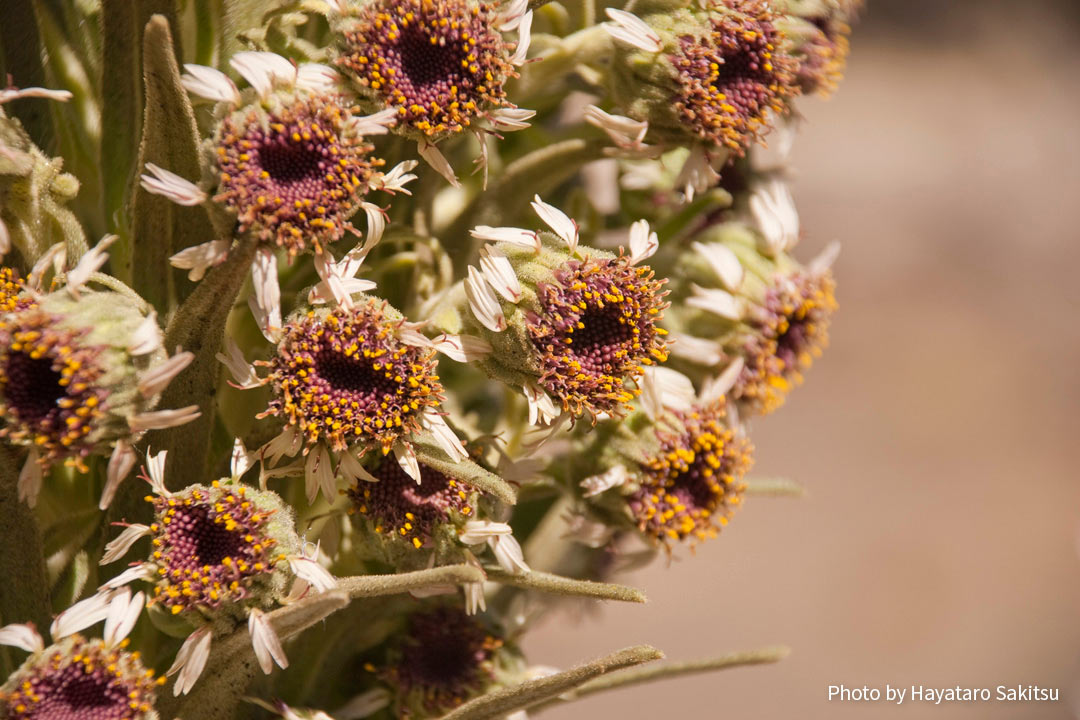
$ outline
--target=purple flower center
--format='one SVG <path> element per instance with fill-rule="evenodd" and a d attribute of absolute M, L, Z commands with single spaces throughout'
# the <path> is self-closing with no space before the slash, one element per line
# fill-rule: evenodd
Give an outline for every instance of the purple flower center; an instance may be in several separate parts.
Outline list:
<path fill-rule="evenodd" d="M 15 352 L 8 357 L 5 372 L 7 379 L 4 389 L 4 396 L 10 408 L 21 422 L 31 425 L 51 426 L 55 424 L 61 411 L 58 403 L 67 393 L 61 384 L 62 374 L 54 369 L 52 359 L 48 357 L 35 358 L 24 352 Z"/>

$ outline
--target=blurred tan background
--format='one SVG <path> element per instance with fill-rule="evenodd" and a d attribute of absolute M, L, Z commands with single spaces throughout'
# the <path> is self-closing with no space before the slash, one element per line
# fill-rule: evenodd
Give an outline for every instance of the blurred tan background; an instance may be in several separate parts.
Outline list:
<path fill-rule="evenodd" d="M 837 269 L 841 309 L 833 328 L 831 347 L 779 413 L 755 424 L 758 475 L 796 478 L 810 490 L 806 500 L 752 498 L 721 537 L 666 568 L 662 563 L 621 579 L 647 589 L 648 606 L 607 606 L 591 617 L 560 611 L 527 647 L 531 662 L 562 666 L 637 642 L 654 643 L 675 660 L 786 642 L 794 653 L 780 665 L 741 669 L 606 694 L 545 713 L 554 720 L 594 718 L 1080 718 L 1080 497 L 1077 408 L 1080 397 L 1080 230 L 1080 2 L 873 0 L 855 35 L 848 77 L 833 100 L 804 100 L 805 127 L 795 147 L 796 194 L 804 224 L 803 259 L 835 237 L 844 247 Z M 828 685 L 1039 685 L 1062 688 L 1060 703 L 901 705 L 828 702 Z"/>

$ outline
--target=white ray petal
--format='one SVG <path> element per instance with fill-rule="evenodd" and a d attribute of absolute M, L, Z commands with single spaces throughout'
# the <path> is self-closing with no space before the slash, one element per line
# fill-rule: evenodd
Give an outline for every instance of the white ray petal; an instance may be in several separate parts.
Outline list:
<path fill-rule="evenodd" d="M 207 271 L 225 260 L 231 246 L 231 240 L 225 240 L 214 240 L 187 248 L 170 257 L 170 263 L 173 267 L 189 270 L 188 279 L 194 282 L 200 281 Z"/>
<path fill-rule="evenodd" d="M 229 61 L 230 65 L 257 91 L 260 96 L 266 97 L 276 84 L 290 85 L 295 83 L 297 76 L 297 68 L 287 59 L 274 53 L 257 51 L 243 51 L 234 54 Z"/>
<path fill-rule="evenodd" d="M 288 661 L 279 639 L 269 621 L 261 610 L 255 608 L 249 611 L 249 621 L 248 626 L 254 652 L 261 668 L 265 674 L 271 673 L 275 663 L 282 668 L 288 668 Z"/>
<path fill-rule="evenodd" d="M 387 173 L 383 176 L 380 189 L 389 192 L 401 192 L 411 196 L 411 192 L 406 189 L 405 185 L 419 177 L 411 172 L 419 163 L 414 160 L 409 160 L 399 163 Z"/>
<path fill-rule="evenodd" d="M 193 405 L 182 408 L 148 412 L 143 413 L 130 417 L 128 423 L 132 433 L 139 433 L 150 430 L 164 429 L 181 425 L 194 420 L 202 414 L 198 405 Z"/>
<path fill-rule="evenodd" d="M 395 108 L 388 108 L 371 115 L 359 117 L 352 120 L 351 128 L 356 134 L 364 136 L 387 134 L 389 128 L 396 125 L 398 114 Z"/>
<path fill-rule="evenodd" d="M 639 18 L 631 13 L 613 8 L 607 8 L 605 12 L 613 22 L 603 24 L 604 29 L 613 37 L 621 41 L 649 52 L 657 52 L 661 51 L 660 36 L 652 28 Z"/>
<path fill-rule="evenodd" d="M 393 451 L 397 461 L 404 472 L 416 481 L 417 485 L 421 485 L 421 473 L 418 460 L 414 450 L 410 444 L 400 441 L 394 444 Z"/>
<path fill-rule="evenodd" d="M 510 63 L 516 66 L 520 66 L 525 64 L 529 48 L 531 44 L 531 28 L 533 17 L 532 11 L 527 11 L 520 19 L 517 25 L 518 35 L 517 45 L 514 52 L 509 59 Z"/>
<path fill-rule="evenodd" d="M 329 452 L 321 443 L 309 452 L 305 464 L 305 485 L 309 504 L 313 504 L 321 489 L 326 500 L 332 502 L 335 496 L 335 476 L 332 462 Z"/>
<path fill-rule="evenodd" d="M 164 473 L 167 459 L 167 451 L 163 450 L 155 454 L 150 454 L 148 449 L 147 454 L 146 473 L 154 493 L 161 497 L 170 497 L 171 493 L 167 490 Z"/>
<path fill-rule="evenodd" d="M 25 501 L 30 508 L 35 507 L 43 483 L 43 471 L 36 448 L 31 448 L 20 471 L 17 482 L 17 496 L 20 501 Z"/>
<path fill-rule="evenodd" d="M 251 467 L 253 463 L 253 454 L 248 451 L 240 438 L 235 438 L 230 457 L 230 475 L 234 478 L 238 478 L 244 475 Z"/>
<path fill-rule="evenodd" d="M 177 352 L 166 361 L 155 366 L 138 376 L 138 389 L 144 398 L 151 398 L 161 393 L 177 375 L 185 369 L 194 359 L 194 354 L 190 352 Z"/>
<path fill-rule="evenodd" d="M 16 99 L 25 98 L 40 98 L 63 102 L 70 100 L 73 96 L 71 92 L 64 90 L 55 90 L 38 87 L 29 87 L 25 88 L 8 88 L 0 89 L 0 105 Z"/>
<path fill-rule="evenodd" d="M 447 424 L 443 416 L 431 411 L 425 411 L 421 417 L 422 426 L 431 432 L 441 448 L 453 461 L 458 462 L 468 458 L 468 454 L 460 440 L 454 432 Z"/>
<path fill-rule="evenodd" d="M 817 256 L 808 263 L 807 268 L 812 274 L 821 274 L 829 270 L 839 256 L 842 247 L 838 241 L 832 241 Z"/>
<path fill-rule="evenodd" d="M 492 113 L 492 118 L 497 129 L 505 131 L 513 131 L 522 130 L 531 126 L 528 121 L 536 115 L 536 111 L 523 108 L 500 108 Z"/>
<path fill-rule="evenodd" d="M 759 233 L 763 250 L 770 256 L 791 248 L 798 242 L 800 230 L 799 216 L 788 184 L 781 178 L 775 177 L 757 186 L 751 194 L 748 205 L 753 223 Z"/>
<path fill-rule="evenodd" d="M 650 230 L 647 220 L 641 219 L 632 224 L 630 229 L 629 242 L 631 252 L 629 264 L 634 265 L 652 256 L 657 251 L 659 243 L 657 233 Z"/>
<path fill-rule="evenodd" d="M 694 284 L 692 287 L 694 294 L 684 302 L 688 305 L 709 312 L 724 318 L 737 321 L 743 316 L 739 301 L 733 295 L 723 290 L 702 288 Z"/>
<path fill-rule="evenodd" d="M 470 362 L 483 359 L 492 352 L 492 347 L 487 341 L 481 338 L 469 335 L 457 335 L 443 334 L 431 340 L 431 347 L 454 360 L 461 362 Z"/>
<path fill-rule="evenodd" d="M 539 195 L 535 195 L 531 205 L 534 210 L 544 223 L 548 225 L 558 236 L 566 242 L 572 255 L 576 252 L 579 236 L 577 223 L 556 207 L 543 201 Z"/>
<path fill-rule="evenodd" d="M 240 94 L 236 86 L 228 76 L 214 68 L 196 64 L 184 64 L 185 73 L 181 76 L 181 83 L 188 92 L 196 96 L 217 102 L 227 102 L 237 106 L 240 102 Z"/>
<path fill-rule="evenodd" d="M 145 167 L 149 174 L 141 175 L 140 184 L 143 189 L 152 194 L 160 195 L 179 205 L 186 206 L 198 206 L 207 200 L 208 195 L 196 185 L 173 172 L 164 169 L 152 163 L 147 163 Z"/>
<path fill-rule="evenodd" d="M 31 624 L 11 624 L 0 628 L 0 645 L 4 645 L 19 648 L 32 653 L 39 652 L 44 649 L 44 643 L 42 637 Z"/>
<path fill-rule="evenodd" d="M 296 576 L 304 580 L 318 592 L 327 592 L 337 588 L 337 581 L 333 575 L 314 559 L 296 556 L 290 556 L 288 560 L 290 567 Z"/>
<path fill-rule="evenodd" d="M 547 425 L 560 414 L 550 396 L 535 384 L 530 383 L 523 386 L 524 393 L 528 401 L 529 411 L 529 424 L 536 426 Z"/>
<path fill-rule="evenodd" d="M 487 542 L 487 540 L 494 537 L 512 534 L 512 528 L 508 523 L 485 520 L 471 520 L 466 522 L 459 535 L 459 540 L 466 545 L 475 545 Z"/>
<path fill-rule="evenodd" d="M 470 235 L 477 239 L 508 243 L 517 246 L 531 249 L 537 252 L 541 249 L 541 241 L 539 236 L 536 232 L 513 227 L 495 227 L 480 225 L 470 230 Z"/>
<path fill-rule="evenodd" d="M 705 260 L 721 282 L 722 286 L 729 291 L 737 291 L 741 286 L 744 276 L 744 269 L 735 253 L 728 247 L 720 243 L 704 243 L 696 241 L 691 245 L 701 258 Z"/>
<path fill-rule="evenodd" d="M 524 559 L 521 546 L 511 533 L 488 538 L 488 542 L 492 549 L 501 568 L 507 572 L 513 574 L 528 572 L 530 568 Z"/>
<path fill-rule="evenodd" d="M 119 535 L 105 546 L 105 551 L 100 561 L 102 565 L 109 564 L 123 557 L 140 538 L 148 536 L 152 534 L 149 526 L 141 524 L 133 524 L 127 526 Z"/>
<path fill-rule="evenodd" d="M 709 366 L 717 365 L 724 360 L 725 356 L 721 344 L 715 341 L 677 333 L 671 333 L 668 337 L 668 346 L 671 356 L 693 362 L 698 365 Z"/>
<path fill-rule="evenodd" d="M 128 349 L 129 355 L 138 356 L 152 353 L 162 347 L 163 333 L 158 323 L 156 311 L 151 310 L 149 314 L 143 319 L 133 332 Z"/>
<path fill-rule="evenodd" d="M 176 674 L 173 690 L 174 697 L 188 693 L 193 687 L 204 669 L 210 654 L 212 635 L 211 626 L 205 626 L 190 634 L 178 652 L 173 664 L 166 673 L 167 677 Z"/>
<path fill-rule="evenodd" d="M 642 403 L 649 416 L 655 419 L 659 416 L 664 408 L 679 411 L 686 411 L 691 408 L 696 398 L 694 386 L 688 377 L 672 369 L 658 366 L 647 366 L 642 381 Z"/>
<path fill-rule="evenodd" d="M 600 494 L 611 488 L 620 487 L 625 484 L 629 476 L 626 469 L 623 465 L 616 465 L 603 473 L 586 478 L 579 483 L 584 490 L 583 497 L 592 497 Z"/>
<path fill-rule="evenodd" d="M 108 615 L 110 602 L 115 592 L 111 589 L 96 594 L 73 605 L 56 616 L 50 627 L 50 634 L 54 642 L 62 638 L 83 630 L 105 619 Z"/>
<path fill-rule="evenodd" d="M 133 447 L 127 442 L 119 439 L 114 446 L 107 468 L 107 481 L 99 501 L 99 509 L 104 510 L 110 505 L 120 484 L 130 473 L 137 461 L 137 456 Z"/>
<path fill-rule="evenodd" d="M 73 297 L 79 298 L 78 292 L 93 273 L 97 272 L 105 263 L 108 258 L 107 248 L 120 238 L 116 235 L 106 235 L 96 246 L 85 253 L 73 269 L 68 272 L 65 279 L 66 288 Z"/>
<path fill-rule="evenodd" d="M 296 87 L 318 93 L 335 93 L 340 91 L 342 78 L 333 68 L 326 65 L 315 63 L 303 63 L 298 66 L 296 71 L 295 82 Z"/>
<path fill-rule="evenodd" d="M 735 384 L 746 363 L 742 357 L 736 357 L 718 376 L 706 380 L 703 385 L 699 400 L 705 406 L 722 400 Z"/>
<path fill-rule="evenodd" d="M 514 269 L 506 255 L 499 250 L 496 246 L 488 244 L 481 248 L 479 255 L 480 268 L 489 285 L 509 302 L 516 304 L 522 297 L 522 289 Z"/>
<path fill-rule="evenodd" d="M 224 345 L 225 353 L 218 353 L 215 358 L 227 367 L 232 377 L 234 387 L 241 389 L 250 389 L 261 386 L 262 382 L 252 364 L 248 363 L 237 343 L 227 334 L 224 339 Z"/>
<path fill-rule="evenodd" d="M 609 114 L 598 107 L 590 104 L 585 108 L 584 119 L 590 124 L 603 130 L 618 147 L 629 149 L 640 149 L 644 147 L 643 142 L 649 126 L 647 121 L 637 121 L 625 116 Z"/>
<path fill-rule="evenodd" d="M 471 310 L 478 321 L 485 327 L 494 332 L 500 332 L 506 329 L 507 325 L 499 300 L 480 272 L 473 266 L 468 267 L 468 276 L 464 282 L 464 288 Z"/>
<path fill-rule="evenodd" d="M 452 168 L 443 154 L 439 151 L 435 145 L 425 142 L 421 142 L 418 147 L 418 151 L 421 156 L 432 168 L 446 179 L 450 185 L 456 188 L 460 188 L 461 186 Z"/>
<path fill-rule="evenodd" d="M 145 603 L 145 597 L 143 591 L 132 595 L 130 588 L 126 587 L 117 593 L 110 602 L 103 632 L 103 638 L 106 648 L 114 648 L 123 641 L 131 631 L 139 618 Z"/>

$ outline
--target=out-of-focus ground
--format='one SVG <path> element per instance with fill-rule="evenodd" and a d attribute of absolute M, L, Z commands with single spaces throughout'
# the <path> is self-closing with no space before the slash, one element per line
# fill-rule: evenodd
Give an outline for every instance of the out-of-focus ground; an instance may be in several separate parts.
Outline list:
<path fill-rule="evenodd" d="M 875 1 L 855 35 L 848 77 L 833 100 L 802 102 L 807 121 L 796 146 L 797 196 L 805 226 L 804 259 L 835 237 L 845 246 L 837 267 L 840 305 L 831 347 L 779 413 L 754 424 L 758 475 L 796 478 L 810 490 L 806 500 L 752 498 L 721 537 L 667 568 L 661 563 L 621 579 L 648 590 L 648 606 L 607 606 L 584 621 L 572 611 L 553 614 L 527 646 L 530 661 L 561 666 L 638 642 L 654 643 L 675 660 L 786 642 L 794 653 L 781 665 L 740 669 L 601 695 L 544 714 L 554 720 L 594 718 L 1068 718 L 1080 708 L 1080 495 L 1077 410 L 1080 397 L 1080 125 L 1080 13 L 1074 3 Z M 1058 704 L 889 705 L 827 702 L 828 685 L 977 686 L 1032 684 L 1062 688 Z"/>

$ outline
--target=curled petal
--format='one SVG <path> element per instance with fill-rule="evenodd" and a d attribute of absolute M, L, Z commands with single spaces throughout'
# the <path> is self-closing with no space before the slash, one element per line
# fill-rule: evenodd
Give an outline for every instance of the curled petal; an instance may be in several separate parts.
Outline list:
<path fill-rule="evenodd" d="M 675 181 L 675 188 L 682 188 L 687 201 L 691 201 L 695 196 L 706 191 L 719 180 L 719 175 L 713 167 L 709 157 L 700 146 L 695 145 L 685 161 Z"/>
<path fill-rule="evenodd" d="M 50 627 L 50 634 L 54 642 L 93 625 L 103 620 L 108 616 L 110 603 L 115 591 L 107 590 L 98 593 L 75 604 L 56 616 Z"/>
<path fill-rule="evenodd" d="M 500 332 L 506 329 L 507 325 L 499 300 L 480 272 L 473 266 L 468 267 L 468 276 L 464 282 L 464 288 L 471 310 L 478 321 L 485 327 L 494 332 Z"/>
<path fill-rule="evenodd" d="M 492 118 L 497 129 L 505 131 L 515 131 L 525 129 L 531 126 L 528 121 L 535 116 L 536 111 L 523 108 L 500 108 L 492 113 Z"/>
<path fill-rule="evenodd" d="M 523 386 L 524 393 L 528 401 L 529 409 L 529 424 L 534 425 L 546 425 L 552 422 L 559 414 L 550 396 L 535 384 L 530 383 Z"/>
<path fill-rule="evenodd" d="M 387 133 L 389 128 L 396 124 L 398 115 L 396 109 L 392 108 L 388 108 L 371 115 L 357 118 L 352 121 L 352 130 L 358 134 L 363 136 L 376 135 L 382 135 Z"/>
<path fill-rule="evenodd" d="M 43 472 L 37 450 L 32 448 L 29 452 L 20 472 L 17 483 L 17 496 L 20 501 L 25 501 L 29 507 L 33 508 L 36 504 L 43 480 Z"/>
<path fill-rule="evenodd" d="M 162 450 L 156 454 L 150 454 L 148 450 L 146 471 L 148 479 L 155 494 L 164 497 L 169 497 L 171 494 L 166 487 L 164 475 L 164 471 L 167 458 L 167 451 Z"/>
<path fill-rule="evenodd" d="M 411 196 L 411 192 L 405 189 L 405 185 L 413 180 L 417 179 L 417 175 L 410 173 L 419 164 L 414 160 L 410 160 L 399 163 L 382 177 L 381 189 L 388 192 L 401 192 Z"/>
<path fill-rule="evenodd" d="M 170 264 L 174 267 L 188 270 L 188 277 L 190 281 L 196 282 L 202 279 L 208 269 L 223 262 L 227 256 L 231 244 L 231 240 L 215 240 L 187 248 L 170 257 Z"/>
<path fill-rule="evenodd" d="M 117 441 L 111 454 L 107 469 L 107 481 L 99 501 L 99 509 L 104 510 L 108 508 L 121 482 L 126 478 L 133 468 L 137 460 L 137 456 L 133 447 L 127 442 L 123 440 Z"/>
<path fill-rule="evenodd" d="M 154 352 L 160 348 L 162 344 L 163 334 L 158 324 L 156 311 L 151 310 L 150 314 L 145 317 L 132 334 L 132 341 L 128 348 L 130 354 L 136 356 L 149 354 Z"/>
<path fill-rule="evenodd" d="M 255 51 L 243 51 L 234 54 L 230 60 L 230 65 L 257 91 L 259 95 L 265 97 L 273 88 L 275 83 L 293 84 L 297 77 L 296 67 L 287 59 L 274 53 Z"/>
<path fill-rule="evenodd" d="M 669 349 L 672 356 L 706 366 L 716 365 L 723 361 L 725 357 L 721 344 L 713 340 L 709 340 L 688 335 L 672 333 L 669 337 Z"/>
<path fill-rule="evenodd" d="M 184 65 L 185 72 L 181 77 L 181 83 L 188 92 L 199 97 L 218 102 L 226 102 L 236 105 L 240 103 L 240 94 L 232 80 L 227 75 L 214 68 L 190 63 Z"/>
<path fill-rule="evenodd" d="M 230 457 L 230 473 L 232 478 L 238 478 L 245 474 L 252 465 L 252 453 L 248 452 L 240 438 L 235 438 L 233 448 Z"/>
<path fill-rule="evenodd" d="M 507 572 L 514 574 L 528 572 L 530 568 L 523 558 L 523 553 L 519 543 L 510 533 L 489 538 L 488 542 L 492 549 L 501 568 Z"/>
<path fill-rule="evenodd" d="M 272 250 L 261 248 L 256 254 L 255 260 L 252 265 L 252 276 L 255 300 L 258 307 L 265 316 L 269 327 L 281 328 L 281 299 L 276 256 Z"/>
<path fill-rule="evenodd" d="M 584 489 L 583 497 L 592 497 L 604 492 L 609 489 L 616 487 L 620 487 L 625 484 L 629 476 L 626 469 L 623 465 L 615 465 L 606 472 L 586 478 L 580 482 L 580 486 Z"/>
<path fill-rule="evenodd" d="M 738 290 L 743 280 L 744 272 L 742 265 L 733 251 L 725 245 L 718 243 L 703 243 L 695 241 L 691 244 L 693 248 L 707 263 L 720 280 L 724 288 L 733 291 Z"/>
<path fill-rule="evenodd" d="M 206 201 L 208 195 L 195 184 L 170 171 L 164 169 L 152 163 L 147 163 L 145 167 L 149 174 L 141 175 L 140 186 L 149 193 L 164 196 L 176 204 L 184 206 L 196 206 Z"/>
<path fill-rule="evenodd" d="M 194 420 L 202 414 L 197 404 L 183 408 L 142 413 L 129 418 L 129 426 L 132 432 L 139 433 L 150 430 L 164 429 L 181 425 Z"/>
<path fill-rule="evenodd" d="M 37 290 L 42 290 L 43 288 L 45 274 L 51 266 L 54 275 L 60 275 L 66 262 L 66 249 L 64 243 L 56 243 L 49 248 L 35 263 L 26 282 L 27 287 Z"/>
<path fill-rule="evenodd" d="M 590 104 L 585 108 L 584 119 L 590 124 L 603 130 L 618 147 L 629 149 L 640 149 L 644 147 L 643 142 L 648 130 L 648 121 L 637 121 L 625 116 L 609 114 L 598 107 Z"/>
<path fill-rule="evenodd" d="M 337 588 L 337 582 L 333 575 L 315 560 L 297 556 L 290 556 L 288 562 L 295 575 L 305 581 L 319 592 L 327 592 Z"/>
<path fill-rule="evenodd" d="M 440 447 L 453 461 L 458 462 L 468 458 L 468 454 L 458 437 L 447 424 L 442 416 L 436 413 L 428 411 L 421 416 L 422 425 L 433 434 Z"/>
<path fill-rule="evenodd" d="M 838 257 L 841 249 L 841 244 L 837 241 L 833 241 L 826 246 L 817 256 L 808 263 L 807 268 L 812 274 L 820 274 L 825 272 L 830 269 Z"/>
<path fill-rule="evenodd" d="M 300 450 L 303 440 L 302 435 L 297 427 L 287 425 L 275 438 L 270 441 L 261 449 L 260 453 L 268 457 L 271 464 L 276 465 L 283 456 L 294 457 Z"/>
<path fill-rule="evenodd" d="M 577 223 L 560 210 L 542 200 L 539 195 L 535 195 L 531 206 L 544 223 L 548 225 L 560 238 L 566 242 L 572 255 L 576 252 L 579 236 Z"/>
<path fill-rule="evenodd" d="M 333 713 L 336 720 L 361 720 L 370 716 L 389 705 L 391 700 L 391 694 L 384 688 L 374 688 L 352 698 Z M 313 720 L 322 720 L 320 717 Z"/>
<path fill-rule="evenodd" d="M 517 24 L 518 34 L 518 39 L 515 51 L 509 58 L 510 63 L 517 66 L 523 65 L 526 61 L 527 55 L 531 42 L 531 28 L 533 17 L 532 11 L 527 11 L 520 19 Z"/>
<path fill-rule="evenodd" d="M 114 596 L 109 605 L 103 633 L 103 639 L 106 647 L 110 648 L 115 647 L 122 642 L 132 630 L 142 611 L 145 601 L 145 596 L 141 591 L 132 596 L 130 588 L 125 587 Z"/>
<path fill-rule="evenodd" d="M 334 69 L 326 65 L 315 63 L 304 63 L 299 65 L 296 71 L 295 84 L 299 88 L 319 93 L 330 94 L 338 91 L 340 87 L 341 77 Z"/>
<path fill-rule="evenodd" d="M 167 677 L 177 674 L 174 684 L 173 692 L 174 696 L 188 693 L 192 688 L 204 669 L 210 653 L 212 635 L 210 626 L 204 626 L 191 634 L 185 641 L 178 652 L 173 664 L 166 673 Z"/>
<path fill-rule="evenodd" d="M 630 264 L 634 265 L 652 256 L 658 248 L 658 238 L 656 232 L 650 230 L 648 222 L 642 218 L 631 225 L 629 240 L 631 253 L 630 258 Z"/>
<path fill-rule="evenodd" d="M 504 32 L 510 32 L 517 28 L 521 20 L 528 10 L 528 0 L 512 0 L 498 17 L 499 29 Z"/>
<path fill-rule="evenodd" d="M 11 624 L 0 628 L 0 645 L 16 647 L 32 653 L 39 652 L 44 649 L 44 641 L 32 623 L 24 624 Z"/>
<path fill-rule="evenodd" d="M 102 565 L 109 564 L 123 557 L 138 539 L 153 534 L 148 526 L 141 524 L 133 524 L 128 526 L 114 539 L 105 546 L 105 551 L 100 561 Z"/>
<path fill-rule="evenodd" d="M 160 394 L 176 376 L 186 368 L 194 359 L 194 354 L 190 352 L 177 352 L 165 362 L 140 375 L 138 382 L 138 388 L 143 397 L 150 398 Z"/>
<path fill-rule="evenodd" d="M 107 248 L 120 238 L 116 235 L 107 235 L 93 248 L 85 253 L 73 269 L 67 273 L 65 280 L 66 287 L 73 297 L 79 298 L 78 292 L 92 274 L 100 269 L 108 259 Z"/>
<path fill-rule="evenodd" d="M 416 481 L 417 485 L 421 485 L 421 474 L 417 457 L 414 450 L 410 444 L 400 441 L 394 444 L 393 450 L 397 461 L 402 470 L 408 475 Z"/>
<path fill-rule="evenodd" d="M 706 405 L 721 401 L 734 385 L 746 364 L 742 357 L 736 357 L 723 371 L 720 375 L 709 379 L 704 384 L 700 396 L 700 402 Z"/>
<path fill-rule="evenodd" d="M 431 341 L 431 347 L 454 360 L 461 362 L 471 362 L 475 360 L 481 360 L 492 352 L 492 347 L 487 341 L 481 338 L 468 335 L 456 335 L 442 334 Z"/>
<path fill-rule="evenodd" d="M 539 252 L 541 245 L 541 241 L 537 232 L 511 227 L 494 227 L 482 225 L 474 228 L 469 232 L 471 236 L 478 239 L 509 243 L 516 246 L 523 247 Z"/>
<path fill-rule="evenodd" d="M 139 580 L 151 581 L 157 578 L 157 567 L 152 563 L 147 562 L 131 567 L 105 583 L 98 589 L 102 591 L 114 590 L 122 587 L 132 582 Z"/>
<path fill-rule="evenodd" d="M 737 321 L 742 318 L 742 311 L 738 300 L 728 292 L 716 289 L 704 289 L 694 284 L 693 289 L 694 294 L 685 301 L 687 305 L 710 312 L 724 318 Z"/>
<path fill-rule="evenodd" d="M 29 87 L 27 88 L 10 88 L 0 89 L 0 104 L 6 103 L 12 100 L 23 98 L 40 98 L 64 102 L 70 100 L 73 96 L 71 92 L 64 90 L 55 90 L 38 87 Z"/>
<path fill-rule="evenodd" d="M 249 611 L 249 631 L 254 652 L 261 668 L 266 675 L 272 671 L 274 663 L 283 668 L 288 668 L 288 661 L 277 635 L 264 613 L 256 608 Z"/>
<path fill-rule="evenodd" d="M 309 503 L 313 504 L 321 488 L 325 499 L 332 502 L 336 491 L 334 469 L 328 450 L 321 444 L 309 452 L 305 465 L 305 486 Z"/>
<path fill-rule="evenodd" d="M 764 249 L 770 256 L 793 247 L 799 239 L 800 225 L 799 218 L 792 195 L 787 183 L 782 178 L 774 178 L 755 188 L 749 199 L 748 204 L 752 220 L 763 241 Z"/>
<path fill-rule="evenodd" d="M 522 298 L 522 290 L 515 271 L 506 255 L 493 245 L 487 245 L 480 250 L 480 268 L 489 285 L 509 302 L 516 303 Z"/>
<path fill-rule="evenodd" d="M 461 186 L 452 168 L 447 160 L 434 144 L 422 142 L 419 145 L 418 150 L 421 156 L 432 168 L 446 179 L 450 185 L 456 188 L 460 188 Z"/>
<path fill-rule="evenodd" d="M 603 24 L 606 31 L 616 39 L 648 52 L 657 52 L 661 51 L 660 37 L 652 28 L 639 18 L 631 13 L 613 8 L 606 8 L 606 14 L 613 22 Z"/>
<path fill-rule="evenodd" d="M 262 382 L 252 364 L 248 363 L 237 343 L 227 335 L 224 340 L 225 354 L 218 353 L 215 358 L 227 367 L 234 381 L 235 386 L 241 389 L 249 389 L 260 386 Z"/>
<path fill-rule="evenodd" d="M 351 482 L 357 480 L 361 480 L 365 482 L 378 482 L 378 478 L 374 477 L 362 464 L 359 458 L 351 451 L 345 451 L 338 454 L 339 463 L 338 470 L 347 482 Z"/>
<path fill-rule="evenodd" d="M 680 411 L 689 410 L 694 403 L 696 395 L 692 382 L 683 374 L 666 367 L 650 366 L 645 368 L 642 384 L 642 400 L 645 411 L 654 419 L 660 416 L 664 408 Z"/>
<path fill-rule="evenodd" d="M 512 534 L 512 527 L 506 523 L 487 520 L 472 520 L 465 523 L 464 527 L 459 534 L 459 540 L 465 545 L 475 545 L 483 543 L 494 537 Z"/>

